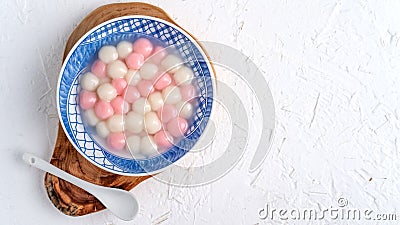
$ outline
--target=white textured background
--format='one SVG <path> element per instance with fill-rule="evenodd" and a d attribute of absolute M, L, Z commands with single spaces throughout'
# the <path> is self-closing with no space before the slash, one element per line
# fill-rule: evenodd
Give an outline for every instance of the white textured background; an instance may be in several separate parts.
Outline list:
<path fill-rule="evenodd" d="M 77 218 L 63 216 L 49 202 L 43 186 L 43 173 L 24 165 L 18 157 L 21 152 L 30 151 L 49 161 L 54 144 L 58 120 L 55 105 L 55 87 L 63 50 L 67 37 L 86 14 L 108 1 L 48 1 L 2 0 L 0 4 L 0 57 L 1 139 L 0 224 L 158 224 L 234 224 L 279 223 L 259 220 L 256 212 L 266 204 L 280 208 L 328 208 L 337 205 L 337 199 L 344 196 L 349 202 L 349 207 L 368 208 L 381 213 L 400 212 L 400 153 L 400 9 L 400 1 L 329 0 L 281 1 L 194 1 L 149 1 L 165 9 L 179 24 L 200 39 L 224 43 L 239 49 L 249 56 L 264 72 L 275 100 L 277 118 L 275 139 L 268 157 L 260 169 L 254 173 L 247 172 L 251 154 L 246 155 L 230 173 L 215 183 L 196 188 L 171 187 L 154 180 L 147 180 L 132 191 L 139 198 L 142 207 L 139 216 L 132 222 L 122 222 L 108 212 Z M 325 220 L 319 224 L 365 224 L 365 222 L 353 221 L 348 222 Z M 248 91 L 239 88 L 238 94 L 249 95 Z"/>

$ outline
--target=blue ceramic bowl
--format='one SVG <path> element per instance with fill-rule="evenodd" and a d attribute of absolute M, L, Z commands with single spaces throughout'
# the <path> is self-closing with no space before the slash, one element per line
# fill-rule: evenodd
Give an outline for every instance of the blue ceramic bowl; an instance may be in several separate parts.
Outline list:
<path fill-rule="evenodd" d="M 62 126 L 67 136 L 77 151 L 92 163 L 103 169 L 116 174 L 135 176 L 145 175 L 155 173 L 167 167 L 185 155 L 193 146 L 201 135 L 206 126 L 211 112 L 213 92 L 213 71 L 204 52 L 194 39 L 183 30 L 175 25 L 160 19 L 146 16 L 126 16 L 107 21 L 90 30 L 73 47 L 64 61 L 59 77 L 57 93 L 57 106 Z M 197 100 L 198 108 L 194 115 L 194 119 L 183 139 L 173 147 L 162 154 L 146 159 L 133 159 L 116 155 L 108 151 L 91 137 L 89 127 L 84 126 L 81 116 L 81 111 L 78 105 L 79 77 L 86 71 L 97 56 L 98 50 L 105 45 L 114 45 L 120 41 L 130 39 L 135 39 L 142 36 L 150 36 L 166 46 L 172 46 L 185 62 L 194 71 L 195 80 L 200 96 Z"/>

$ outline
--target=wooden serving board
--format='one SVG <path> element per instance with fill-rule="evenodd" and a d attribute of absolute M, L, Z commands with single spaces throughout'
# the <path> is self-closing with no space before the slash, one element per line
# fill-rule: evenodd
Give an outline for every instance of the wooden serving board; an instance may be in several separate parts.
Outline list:
<path fill-rule="evenodd" d="M 130 190 L 141 182 L 151 177 L 147 176 L 134 177 L 117 175 L 103 170 L 89 162 L 75 149 L 66 136 L 60 124 L 59 125 L 57 139 L 52 157 L 50 163 L 75 176 L 95 184 L 123 189 Z M 120 3 L 105 5 L 98 8 L 85 17 L 72 33 L 69 38 L 64 51 L 63 60 L 75 43 L 87 32 L 94 27 L 108 20 L 118 17 L 129 15 L 143 15 L 155 17 L 168 21 L 177 25 L 162 9 L 148 4 L 134 2 L 136 3 Z M 59 178 L 47 173 L 44 182 L 49 197 L 52 202 L 62 213 L 72 216 L 80 216 L 99 211 L 105 208 L 95 197 L 80 188 L 73 185 Z"/>

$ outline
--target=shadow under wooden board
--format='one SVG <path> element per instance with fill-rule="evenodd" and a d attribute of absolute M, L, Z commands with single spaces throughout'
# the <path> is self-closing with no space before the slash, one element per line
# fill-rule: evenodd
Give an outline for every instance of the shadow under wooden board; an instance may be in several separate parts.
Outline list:
<path fill-rule="evenodd" d="M 57 139 L 51 160 L 52 164 L 69 173 L 75 176 L 95 184 L 123 189 L 130 190 L 141 182 L 152 176 L 133 177 L 118 175 L 105 171 L 94 165 L 84 158 L 73 146 L 69 141 L 59 123 Z M 75 29 L 70 36 L 67 43 L 64 51 L 63 60 L 77 41 L 87 32 L 94 27 L 108 20 L 118 17 L 130 15 L 142 15 L 156 17 L 178 25 L 169 17 L 165 11 L 155 6 L 149 4 L 136 2 L 134 3 L 118 3 L 101 6 L 93 11 L 87 16 L 82 21 Z M 47 173 L 44 182 L 49 197 L 52 202 L 62 213 L 72 216 L 79 216 L 89 214 L 106 208 L 93 196 L 80 188 L 73 185 L 59 178 Z"/>

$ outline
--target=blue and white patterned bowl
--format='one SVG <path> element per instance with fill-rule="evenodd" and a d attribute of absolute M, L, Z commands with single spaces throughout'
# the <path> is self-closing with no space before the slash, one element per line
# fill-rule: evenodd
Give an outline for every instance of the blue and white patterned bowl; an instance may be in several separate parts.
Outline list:
<path fill-rule="evenodd" d="M 110 20 L 99 25 L 87 32 L 72 48 L 65 60 L 60 73 L 57 92 L 57 106 L 62 126 L 67 136 L 77 151 L 92 163 L 109 172 L 124 175 L 137 176 L 155 173 L 165 168 L 185 155 L 193 146 L 201 135 L 207 124 L 211 112 L 213 92 L 213 71 L 204 52 L 194 39 L 183 30 L 175 25 L 160 19 L 146 16 L 127 16 Z M 188 131 L 185 136 L 178 144 L 162 154 L 146 159 L 135 159 L 118 156 L 107 151 L 90 136 L 82 121 L 80 109 L 78 105 L 79 77 L 89 66 L 96 56 L 99 49 L 104 45 L 115 44 L 122 40 L 135 38 L 142 36 L 152 36 L 166 46 L 173 46 L 184 60 L 193 70 L 200 96 L 197 100 L 198 108 L 195 114 L 193 123 L 189 127 Z"/>

